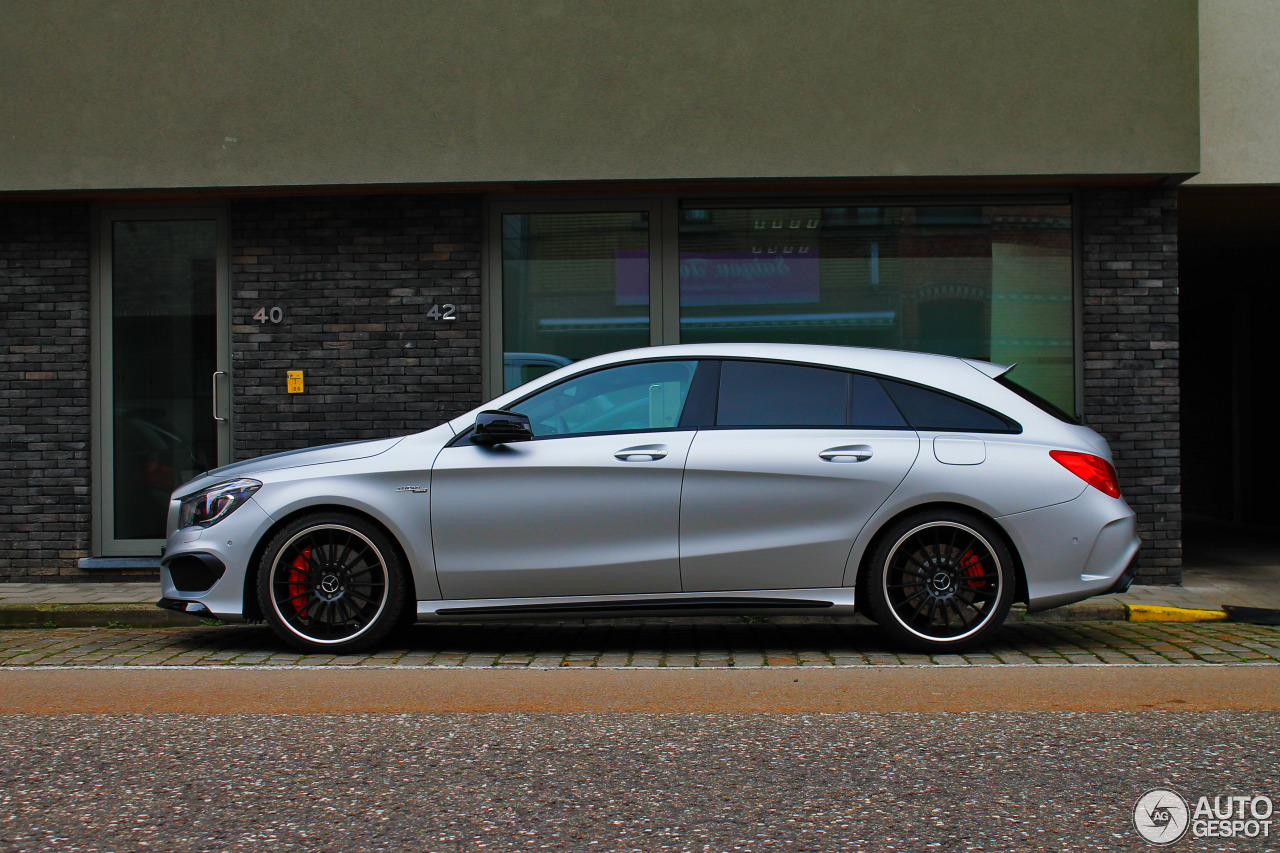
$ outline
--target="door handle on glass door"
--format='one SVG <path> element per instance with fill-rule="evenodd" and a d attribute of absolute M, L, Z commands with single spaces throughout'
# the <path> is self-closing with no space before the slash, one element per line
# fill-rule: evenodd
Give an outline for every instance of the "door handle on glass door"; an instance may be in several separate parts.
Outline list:
<path fill-rule="evenodd" d="M 218 377 L 227 375 L 225 371 L 218 370 L 212 374 L 212 407 L 213 419 L 218 422 L 226 421 L 226 417 L 219 417 Z"/>
<path fill-rule="evenodd" d="M 830 448 L 822 451 L 818 454 L 824 461 L 841 462 L 858 462 L 871 458 L 873 454 L 871 447 L 866 445 L 855 445 Z"/>
<path fill-rule="evenodd" d="M 614 457 L 622 461 L 651 461 L 664 458 L 667 454 L 666 447 L 657 445 L 640 446 L 623 449 L 615 452 Z"/>

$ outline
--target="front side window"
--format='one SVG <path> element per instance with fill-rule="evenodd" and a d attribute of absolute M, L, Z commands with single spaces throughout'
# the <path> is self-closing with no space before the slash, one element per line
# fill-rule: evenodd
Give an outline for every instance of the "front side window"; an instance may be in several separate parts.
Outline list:
<path fill-rule="evenodd" d="M 529 417 L 536 437 L 614 432 L 630 432 L 673 428 L 677 426 L 697 365 L 695 361 L 663 361 L 624 365 L 596 371 L 571 379 L 540 392 L 511 408 Z"/>

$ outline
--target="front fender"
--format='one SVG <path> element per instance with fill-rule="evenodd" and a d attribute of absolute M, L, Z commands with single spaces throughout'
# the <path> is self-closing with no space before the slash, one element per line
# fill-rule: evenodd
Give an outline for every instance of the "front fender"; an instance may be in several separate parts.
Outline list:
<path fill-rule="evenodd" d="M 417 600 L 437 600 L 441 598 L 430 534 L 429 469 L 423 468 L 412 472 L 339 470 L 317 478 L 313 468 L 308 476 L 295 479 L 280 479 L 265 485 L 254 497 L 276 523 L 306 512 L 327 509 L 350 511 L 370 517 L 387 529 L 404 551 L 413 578 Z M 405 486 L 422 490 L 407 490 Z"/>

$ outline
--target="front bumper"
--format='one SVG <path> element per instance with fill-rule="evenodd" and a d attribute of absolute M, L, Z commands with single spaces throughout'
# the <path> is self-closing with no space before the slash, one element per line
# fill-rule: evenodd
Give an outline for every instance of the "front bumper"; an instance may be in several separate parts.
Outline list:
<path fill-rule="evenodd" d="M 197 602 L 193 602 L 163 597 L 157 603 L 158 608 L 196 615 L 213 615 L 204 604 Z"/>
<path fill-rule="evenodd" d="M 254 544 L 259 542 L 272 523 L 271 517 L 251 498 L 224 520 L 208 528 L 193 527 L 175 531 L 167 540 L 161 566 L 161 608 L 178 609 L 164 603 L 181 604 L 186 612 L 200 612 L 225 621 L 242 621 L 245 616 L 245 596 L 254 592 L 244 588 Z M 192 611 L 184 606 L 192 604 L 200 605 L 204 611 Z M 197 562 L 207 568 L 204 572 L 195 570 Z M 219 565 L 223 568 L 220 574 L 216 570 Z"/>

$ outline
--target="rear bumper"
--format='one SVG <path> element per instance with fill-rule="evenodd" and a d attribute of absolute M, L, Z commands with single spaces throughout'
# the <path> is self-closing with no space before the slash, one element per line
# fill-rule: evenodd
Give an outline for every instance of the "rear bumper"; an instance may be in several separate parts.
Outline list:
<path fill-rule="evenodd" d="M 1127 592 L 1137 574 L 1137 555 L 1135 551 L 1134 556 L 1116 581 L 1104 594 L 1119 594 Z"/>
<path fill-rule="evenodd" d="M 1079 498 L 1064 503 L 999 518 L 999 522 L 1009 534 L 1022 559 L 1026 576 L 1029 611 L 1048 609 L 1127 588 L 1136 571 L 1136 557 L 1140 544 L 1136 529 L 1136 516 L 1124 501 L 1113 498 L 1089 487 Z"/>

